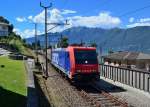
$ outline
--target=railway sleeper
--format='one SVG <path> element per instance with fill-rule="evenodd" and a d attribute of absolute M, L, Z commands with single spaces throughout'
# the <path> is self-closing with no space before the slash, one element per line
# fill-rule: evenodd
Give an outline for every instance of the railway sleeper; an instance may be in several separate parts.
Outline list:
<path fill-rule="evenodd" d="M 102 103 L 103 104 L 112 104 L 114 106 L 119 106 L 120 104 L 119 103 L 107 98 L 103 98 L 102 100 L 101 98 L 99 99 L 100 98 L 96 99 L 98 101 Z"/>
<path fill-rule="evenodd" d="M 104 107 L 102 106 L 106 107 L 119 106 L 121 105 L 116 105 L 116 103 L 112 103 L 108 102 L 106 103 L 102 103 L 101 106 Z"/>
<path fill-rule="evenodd" d="M 97 98 L 108 98 L 104 96 L 99 94 L 92 95 L 94 94 L 88 94 L 92 97 Z"/>
<path fill-rule="evenodd" d="M 97 100 L 93 101 L 93 104 L 98 105 L 95 107 L 101 107 L 103 105 L 116 106 L 120 105 L 118 104 L 116 104 L 116 103 L 109 100 L 105 100 L 101 101 L 100 100 Z"/>
<path fill-rule="evenodd" d="M 122 105 L 117 101 L 112 100 L 114 99 L 101 99 L 100 101 L 103 103 L 114 103 L 116 107 L 117 106 Z"/>
<path fill-rule="evenodd" d="M 115 103 L 115 104 L 117 103 L 110 101 L 112 100 L 96 100 L 99 101 L 104 104 L 109 103 Z"/>
<path fill-rule="evenodd" d="M 92 93 L 89 94 L 91 95 L 88 94 L 84 91 L 82 91 L 82 96 L 86 97 L 87 100 L 93 102 L 91 103 L 97 106 L 95 107 L 101 107 L 101 105 L 105 105 L 109 107 L 116 106 L 120 106 L 120 104 L 116 101 L 114 101 L 111 97 L 111 99 L 107 96 L 108 97 L 105 96 Z"/>
<path fill-rule="evenodd" d="M 96 97 L 96 100 L 101 101 L 110 101 L 110 99 L 102 97 L 98 97 L 97 99 Z"/>

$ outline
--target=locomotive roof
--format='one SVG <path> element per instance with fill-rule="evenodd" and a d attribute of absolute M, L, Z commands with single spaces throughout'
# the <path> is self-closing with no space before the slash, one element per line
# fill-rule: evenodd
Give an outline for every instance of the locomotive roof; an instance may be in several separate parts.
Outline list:
<path fill-rule="evenodd" d="M 79 46 L 69 46 L 66 48 L 57 48 L 52 50 L 55 51 L 64 51 L 72 49 L 77 49 L 90 50 L 96 50 L 96 48 L 94 47 L 85 47 L 81 46 L 83 47 Z"/>
<path fill-rule="evenodd" d="M 63 48 L 57 48 L 52 50 L 59 51 L 62 50 L 60 51 L 65 51 L 67 49 Z"/>
<path fill-rule="evenodd" d="M 94 47 L 87 47 L 83 46 L 85 47 L 81 46 L 83 47 L 79 46 L 69 46 L 68 48 L 81 49 L 95 49 L 93 50 L 97 49 Z"/>

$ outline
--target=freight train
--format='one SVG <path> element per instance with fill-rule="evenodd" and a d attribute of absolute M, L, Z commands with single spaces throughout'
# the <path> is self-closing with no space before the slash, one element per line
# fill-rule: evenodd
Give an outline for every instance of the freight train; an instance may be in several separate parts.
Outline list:
<path fill-rule="evenodd" d="M 99 71 L 99 66 L 97 57 L 96 48 L 92 47 L 88 47 L 70 46 L 66 47 L 68 48 L 63 48 L 53 49 L 51 52 L 51 64 L 65 74 L 69 79 L 74 81 L 83 80 L 95 80 L 99 79 L 100 72 Z"/>

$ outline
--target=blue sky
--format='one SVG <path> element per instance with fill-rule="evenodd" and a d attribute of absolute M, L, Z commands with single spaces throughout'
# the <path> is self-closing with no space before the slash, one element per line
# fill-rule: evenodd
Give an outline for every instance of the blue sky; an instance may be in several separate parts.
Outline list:
<path fill-rule="evenodd" d="M 39 6 L 40 1 L 47 6 L 51 1 L 53 4 L 52 8 L 48 11 L 48 21 L 51 22 L 62 22 L 67 19 L 70 21 L 68 21 L 70 25 L 65 27 L 58 27 L 51 32 L 61 31 L 68 28 L 75 26 L 99 27 L 106 28 L 120 27 L 121 28 L 128 28 L 138 26 L 150 26 L 150 13 L 149 15 L 150 7 L 142 10 L 135 13 L 126 15 L 121 17 L 121 15 L 133 10 L 150 5 L 150 1 L 149 0 L 1 0 L 0 7 L 0 15 L 3 16 L 9 20 L 14 26 L 17 33 L 21 34 L 24 38 L 28 37 L 33 36 L 34 32 L 34 26 L 31 22 L 38 22 L 38 34 L 39 34 L 43 33 L 44 29 L 44 25 L 42 24 L 44 20 L 44 13 L 43 9 Z M 51 29 L 52 26 L 47 27 Z"/>

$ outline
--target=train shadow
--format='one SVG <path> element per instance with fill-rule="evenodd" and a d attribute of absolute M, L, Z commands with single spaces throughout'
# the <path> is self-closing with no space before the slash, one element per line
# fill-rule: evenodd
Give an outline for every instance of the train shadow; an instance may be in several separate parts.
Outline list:
<path fill-rule="evenodd" d="M 38 107 L 37 96 L 36 89 L 32 87 L 29 87 L 27 88 L 28 92 L 27 90 L 28 94 L 27 92 L 28 96 L 27 94 L 28 97 L 27 102 L 27 106 L 29 107 L 33 107 L 31 106 L 36 107 Z"/>
<path fill-rule="evenodd" d="M 98 93 L 98 91 L 91 87 L 96 87 L 97 89 L 110 93 L 108 92 L 113 93 L 124 92 L 128 90 L 123 89 L 123 88 L 110 83 L 101 79 L 98 80 L 93 82 L 85 82 L 87 83 L 81 82 L 73 84 L 77 89 L 87 91 L 85 92 L 92 93 Z"/>
<path fill-rule="evenodd" d="M 0 107 L 26 107 L 27 105 L 27 97 L 23 95 L 17 93 L 7 90 L 0 86 Z"/>
<path fill-rule="evenodd" d="M 38 103 L 38 107 L 51 107 L 51 105 L 48 99 L 43 91 L 43 90 L 39 82 L 38 83 L 38 79 L 34 74 L 35 86 L 37 97 Z M 39 75 L 41 75 L 40 73 Z M 38 73 L 37 72 L 37 74 L 38 74 Z"/>
<path fill-rule="evenodd" d="M 100 89 L 105 90 L 103 91 L 114 93 L 123 92 L 128 91 L 123 88 L 110 83 L 101 79 L 96 82 L 96 83 Z"/>

